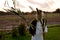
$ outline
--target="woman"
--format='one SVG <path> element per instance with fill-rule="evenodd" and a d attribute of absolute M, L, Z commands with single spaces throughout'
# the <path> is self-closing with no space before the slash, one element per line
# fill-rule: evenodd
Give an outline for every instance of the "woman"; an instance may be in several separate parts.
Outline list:
<path fill-rule="evenodd" d="M 34 36 L 33 35 L 31 40 L 43 40 L 43 34 L 42 27 L 40 21 L 37 21 L 36 29 L 36 33 Z"/>
<path fill-rule="evenodd" d="M 36 20 L 38 20 L 34 22 L 36 22 L 35 28 L 36 26 L 36 30 L 34 36 L 33 34 L 31 40 L 43 40 L 43 28 L 44 28 L 44 32 L 45 31 L 47 27 L 43 27 L 45 25 L 42 25 L 43 19 L 41 22 L 41 19 L 39 15 L 40 14 L 36 14 Z M 42 16 L 42 15 L 41 14 L 41 16 Z M 45 23 L 44 22 L 44 24 L 45 24 Z M 32 25 L 33 25 L 33 24 L 32 23 Z"/>

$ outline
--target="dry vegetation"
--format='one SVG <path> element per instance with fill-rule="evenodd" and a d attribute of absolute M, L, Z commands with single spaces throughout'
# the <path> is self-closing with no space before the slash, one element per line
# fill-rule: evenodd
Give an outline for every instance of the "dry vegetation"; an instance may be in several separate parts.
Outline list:
<path fill-rule="evenodd" d="M 9 29 L 13 27 L 9 27 L 9 26 L 18 26 L 21 22 L 25 22 L 21 20 L 21 18 L 18 16 L 17 15 L 0 15 L 0 29 L 4 29 L 4 28 L 6 29 L 6 28 L 9 28 Z M 50 24 L 60 24 L 60 14 L 59 13 L 54 13 L 53 15 L 52 13 L 48 13 L 46 15 L 47 16 L 47 23 L 49 26 Z M 27 14 L 27 15 L 24 15 L 24 17 L 26 18 L 26 20 L 28 23 L 31 23 L 32 20 L 35 18 L 35 14 Z M 7 26 L 8 26 L 8 27 Z"/>
<path fill-rule="evenodd" d="M 60 13 L 50 13 L 52 14 L 47 14 L 47 24 L 60 24 Z"/>
<path fill-rule="evenodd" d="M 1 29 L 8 30 L 12 29 L 13 26 L 17 26 L 20 25 L 21 22 L 25 22 L 22 20 L 21 19 L 19 16 L 15 15 L 0 15 L 0 31 Z M 29 23 L 33 20 L 31 19 L 34 19 L 34 16 L 30 14 L 31 15 L 24 15 L 24 17 L 25 17 L 27 22 Z"/>
<path fill-rule="evenodd" d="M 20 17 L 16 15 L 0 15 L 0 26 L 7 26 L 14 25 L 18 25 L 19 21 L 21 21 Z M 53 13 L 49 14 L 51 13 L 47 14 L 46 13 L 47 19 L 47 24 L 52 24 L 56 22 L 56 24 L 59 24 L 60 22 L 60 14 L 58 13 L 51 14 Z M 35 15 L 33 14 L 27 14 L 29 15 L 24 15 L 24 16 L 28 22 L 32 21 L 35 17 Z"/>

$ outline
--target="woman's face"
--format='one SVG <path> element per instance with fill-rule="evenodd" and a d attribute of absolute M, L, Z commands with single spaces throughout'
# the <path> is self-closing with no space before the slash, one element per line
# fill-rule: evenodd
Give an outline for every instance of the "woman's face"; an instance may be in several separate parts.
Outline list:
<path fill-rule="evenodd" d="M 42 18 L 46 17 L 45 16 L 45 15 L 42 11 Z"/>

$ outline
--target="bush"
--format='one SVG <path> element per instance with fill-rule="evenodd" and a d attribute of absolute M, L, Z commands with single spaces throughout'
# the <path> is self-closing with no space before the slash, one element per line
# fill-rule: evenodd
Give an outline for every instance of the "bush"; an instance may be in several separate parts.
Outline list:
<path fill-rule="evenodd" d="M 26 28 L 25 24 L 22 24 L 18 26 L 18 29 L 19 35 L 23 36 L 26 35 Z"/>
<path fill-rule="evenodd" d="M 2 37 L 2 33 L 0 31 L 0 40 Z"/>
<path fill-rule="evenodd" d="M 13 28 L 12 31 L 12 37 L 17 37 L 17 28 Z"/>
<path fill-rule="evenodd" d="M 5 33 L 1 31 L 0 32 L 0 40 L 5 40 Z"/>

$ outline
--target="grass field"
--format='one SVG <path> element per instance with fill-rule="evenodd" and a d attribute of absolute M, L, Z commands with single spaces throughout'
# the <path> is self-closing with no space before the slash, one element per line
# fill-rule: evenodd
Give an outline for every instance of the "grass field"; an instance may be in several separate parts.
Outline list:
<path fill-rule="evenodd" d="M 45 38 L 45 40 L 60 40 L 60 27 L 54 27 L 56 26 L 52 27 L 48 27 L 48 33 L 46 33 Z M 19 36 L 19 35 L 15 38 L 11 36 L 13 35 L 9 34 L 5 34 L 5 40 L 31 40 L 31 36 L 28 32 L 26 35 L 27 36 Z"/>
<path fill-rule="evenodd" d="M 45 36 L 45 40 L 60 40 L 60 27 L 50 27 L 52 28 L 48 28 L 48 32 Z"/>

